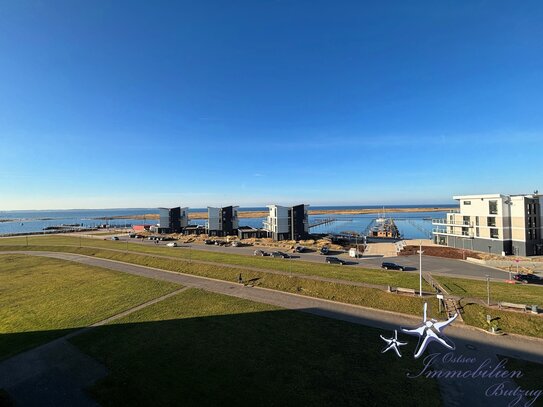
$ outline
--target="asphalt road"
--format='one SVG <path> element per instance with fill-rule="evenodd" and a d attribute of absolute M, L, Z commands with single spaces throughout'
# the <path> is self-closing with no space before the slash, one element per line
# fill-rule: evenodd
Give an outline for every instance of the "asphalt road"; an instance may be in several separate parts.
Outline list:
<path fill-rule="evenodd" d="M 471 263 L 466 261 L 428 256 L 422 255 L 422 267 L 424 271 L 439 275 L 446 275 L 456 277 L 464 277 L 485 280 L 487 275 L 493 280 L 505 280 L 509 279 L 509 273 L 495 268 Z M 341 252 L 336 252 L 329 255 L 340 258 L 348 262 L 347 267 L 355 267 L 380 268 L 383 261 L 393 262 L 401 265 L 407 268 L 406 272 L 419 273 L 419 256 L 375 257 L 377 256 L 370 256 L 357 259 L 350 258 L 347 253 Z M 196 250 L 234 254 L 241 254 L 251 256 L 256 249 L 260 249 L 269 253 L 281 249 L 248 246 L 240 247 L 221 246 L 200 244 L 183 244 L 177 243 L 181 246 L 171 250 L 181 250 L 190 248 Z M 304 253 L 287 253 L 292 256 L 292 261 L 300 260 L 318 263 L 324 263 L 326 256 L 320 254 L 316 252 L 308 252 Z M 138 241 L 145 245 L 156 246 L 155 241 L 130 239 L 133 242 Z M 158 245 L 165 246 L 167 242 L 158 242 Z M 120 237 L 121 241 L 127 239 L 127 237 Z"/>

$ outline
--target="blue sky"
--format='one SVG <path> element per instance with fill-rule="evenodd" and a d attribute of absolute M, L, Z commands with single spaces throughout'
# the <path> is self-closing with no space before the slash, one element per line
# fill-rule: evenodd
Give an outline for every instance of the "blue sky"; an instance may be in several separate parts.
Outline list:
<path fill-rule="evenodd" d="M 237 204 L 247 206 L 274 203 L 345 204 L 448 203 L 455 194 L 488 193 L 527 193 L 541 189 L 543 154 L 543 3 L 502 1 L 378 2 L 348 1 L 22 1 L 0 2 L 0 210 L 15 209 L 192 206 Z"/>

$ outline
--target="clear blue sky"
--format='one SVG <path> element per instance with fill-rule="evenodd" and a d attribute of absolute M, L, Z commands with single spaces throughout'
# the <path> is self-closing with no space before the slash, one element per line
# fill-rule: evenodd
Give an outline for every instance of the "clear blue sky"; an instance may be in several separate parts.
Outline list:
<path fill-rule="evenodd" d="M 527 193 L 543 188 L 543 1 L 400 1 L 396 2 L 334 1 L 16 1 L 0 2 L 0 209 L 86 208 L 224 204 L 257 205 L 273 203 L 345 204 L 448 203 L 454 194 L 487 193 Z"/>

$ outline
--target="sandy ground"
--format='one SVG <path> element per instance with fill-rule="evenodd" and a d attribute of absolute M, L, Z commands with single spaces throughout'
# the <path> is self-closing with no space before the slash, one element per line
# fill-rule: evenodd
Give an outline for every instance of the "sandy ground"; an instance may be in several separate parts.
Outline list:
<path fill-rule="evenodd" d="M 325 210 L 309 210 L 308 215 L 328 215 L 339 214 L 343 215 L 348 214 L 352 215 L 367 214 L 378 214 L 382 212 L 382 209 L 374 208 L 376 209 L 351 209 L 339 210 L 335 209 Z M 433 207 L 435 208 L 387 208 L 385 212 L 392 213 L 406 213 L 429 212 L 442 212 L 452 210 L 449 208 Z M 238 211 L 238 218 L 260 218 L 268 216 L 269 212 L 267 211 Z M 110 217 L 106 219 L 147 219 L 145 220 L 159 219 L 159 214 L 147 214 L 145 215 L 131 215 Z M 190 219 L 207 219 L 207 212 L 196 212 L 188 214 Z"/>

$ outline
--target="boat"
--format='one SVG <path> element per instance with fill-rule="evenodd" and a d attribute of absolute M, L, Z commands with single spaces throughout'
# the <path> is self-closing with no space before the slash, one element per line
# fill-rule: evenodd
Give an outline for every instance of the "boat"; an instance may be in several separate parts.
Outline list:
<path fill-rule="evenodd" d="M 402 239 L 401 235 L 397 226 L 392 218 L 385 219 L 380 224 L 376 221 L 377 225 L 373 226 L 368 229 L 366 238 L 368 242 L 392 242 L 397 241 Z"/>
<path fill-rule="evenodd" d="M 383 210 L 382 214 L 378 214 L 381 215 L 375 219 L 375 222 L 379 224 L 381 224 L 385 223 L 386 219 L 385 213 L 385 209 L 383 205 Z"/>

